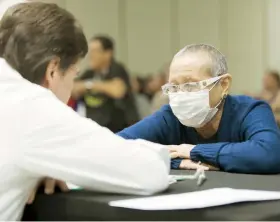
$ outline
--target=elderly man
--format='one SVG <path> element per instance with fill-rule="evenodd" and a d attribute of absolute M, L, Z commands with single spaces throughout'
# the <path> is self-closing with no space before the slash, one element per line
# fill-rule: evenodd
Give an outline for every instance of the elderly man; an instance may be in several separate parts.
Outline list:
<path fill-rule="evenodd" d="M 232 78 L 228 71 L 226 59 L 218 50 L 209 45 L 199 44 L 187 46 L 174 56 L 170 69 L 169 83 L 162 87 L 164 93 L 168 95 L 170 100 L 169 105 L 164 106 L 153 115 L 117 134 L 128 139 L 135 139 L 140 138 L 167 145 L 179 145 L 169 147 L 172 158 L 172 168 L 191 169 L 199 167 L 198 161 L 207 164 L 206 169 L 213 167 L 229 172 L 248 173 L 280 173 L 280 134 L 271 109 L 267 103 L 244 96 L 230 96 L 229 91 Z"/>
<path fill-rule="evenodd" d="M 86 38 L 81 28 L 75 19 L 70 13 L 54 4 L 35 2 L 18 4 L 8 9 L 0 23 L 0 98 L 1 102 L 0 123 L 0 169 L 1 181 L 0 204 L 0 220 L 20 220 L 26 201 L 36 185 L 42 178 L 49 177 L 64 181 L 68 181 L 85 188 L 103 192 L 123 193 L 145 195 L 161 191 L 168 187 L 169 157 L 167 149 L 161 149 L 163 146 L 145 141 L 128 141 L 117 136 L 107 129 L 102 127 L 90 120 L 81 117 L 65 104 L 69 99 L 78 70 L 79 62 L 85 55 L 88 49 Z"/>

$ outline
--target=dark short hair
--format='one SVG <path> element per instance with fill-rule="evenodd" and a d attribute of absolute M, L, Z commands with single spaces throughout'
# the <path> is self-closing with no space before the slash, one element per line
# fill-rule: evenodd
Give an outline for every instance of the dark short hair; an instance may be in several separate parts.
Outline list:
<path fill-rule="evenodd" d="M 114 51 L 114 43 L 112 39 L 110 37 L 106 36 L 99 35 L 97 36 L 92 37 L 91 41 L 99 41 L 103 49 L 103 50 L 108 51 L 108 50 L 113 51 Z"/>
<path fill-rule="evenodd" d="M 63 72 L 87 54 L 88 48 L 87 41 L 82 29 L 77 22 L 73 15 L 67 11 L 59 7 L 55 4 L 51 4 L 39 2 L 30 2 L 28 3 L 21 3 L 9 8 L 0 22 L 0 57 L 4 58 L 8 63 L 26 79 L 34 83 L 41 84 L 44 80 L 47 67 L 50 61 L 55 58 L 59 58 L 59 67 Z"/>

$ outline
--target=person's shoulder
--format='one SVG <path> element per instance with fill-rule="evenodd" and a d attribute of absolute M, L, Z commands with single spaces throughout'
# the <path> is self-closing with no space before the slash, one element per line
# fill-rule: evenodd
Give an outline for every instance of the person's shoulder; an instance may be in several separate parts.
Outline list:
<path fill-rule="evenodd" d="M 159 110 L 159 112 L 169 114 L 170 115 L 171 114 L 175 117 L 169 104 L 165 104 L 167 105 L 163 105 Z"/>
<path fill-rule="evenodd" d="M 237 106 L 235 107 L 241 108 L 252 107 L 264 104 L 267 104 L 267 102 L 253 98 L 249 96 L 243 95 L 237 95 L 233 96 L 229 96 L 229 100 L 231 104 Z"/>
<path fill-rule="evenodd" d="M 26 104 L 38 104 L 38 110 L 39 108 L 39 104 L 41 104 L 45 103 L 47 104 L 45 105 L 50 107 L 54 105 L 52 104 L 59 104 L 61 103 L 55 95 L 55 94 L 48 89 L 47 89 L 36 84 L 31 83 L 31 84 L 25 86 L 26 92 L 28 91 L 28 93 L 26 93 L 26 98 L 25 100 Z"/>
<path fill-rule="evenodd" d="M 179 120 L 174 114 L 169 104 L 165 105 L 163 105 L 158 111 L 154 113 L 158 118 L 162 124 L 160 125 L 165 127 L 163 129 L 166 134 L 164 135 L 170 135 L 169 142 L 165 144 L 179 144 L 180 139 L 183 134 L 187 131 L 191 129 L 190 127 L 187 127 L 181 124 Z"/>
<path fill-rule="evenodd" d="M 233 112 L 237 113 L 238 115 L 245 116 L 252 112 L 252 111 L 257 110 L 261 108 L 263 110 L 262 108 L 264 107 L 268 108 L 265 110 L 271 110 L 270 105 L 265 101 L 256 99 L 248 96 L 242 95 L 237 95 L 235 96 L 229 96 L 229 100 L 230 106 Z"/>
<path fill-rule="evenodd" d="M 115 60 L 113 60 L 111 65 L 111 69 L 112 71 L 116 71 L 121 73 L 125 73 L 127 72 L 126 69 L 125 65 L 122 63 Z"/>
<path fill-rule="evenodd" d="M 112 66 L 116 68 L 123 69 L 125 69 L 125 65 L 122 63 L 118 61 L 114 60 L 112 62 Z"/>
<path fill-rule="evenodd" d="M 18 89 L 18 94 L 22 95 L 21 96 L 20 98 L 26 101 L 36 101 L 40 99 L 41 98 L 53 98 L 55 97 L 53 93 L 49 90 L 37 84 L 29 82 L 28 80 L 22 79 L 22 81 L 18 82 L 17 81 Z"/>
<path fill-rule="evenodd" d="M 108 76 L 106 77 L 111 78 L 119 78 L 123 80 L 124 82 L 125 80 L 126 85 L 130 86 L 129 85 L 129 75 L 125 67 L 125 66 L 118 62 L 114 60 L 113 60 L 111 64 L 110 70 Z"/>
<path fill-rule="evenodd" d="M 167 105 L 163 105 L 159 110 L 154 113 L 155 115 L 159 115 L 163 117 L 166 121 L 172 121 L 170 120 L 174 121 L 175 120 L 176 122 L 180 122 L 179 121 L 173 113 L 171 108 L 169 104 L 165 104 Z"/>

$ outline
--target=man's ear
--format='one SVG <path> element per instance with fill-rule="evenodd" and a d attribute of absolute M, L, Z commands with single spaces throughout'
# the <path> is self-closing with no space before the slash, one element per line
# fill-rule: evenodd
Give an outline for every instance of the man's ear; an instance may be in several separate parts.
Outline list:
<path fill-rule="evenodd" d="M 232 77 L 231 74 L 228 73 L 223 75 L 222 76 L 220 83 L 223 91 L 223 95 L 228 95 L 229 93 L 232 81 Z"/>
<path fill-rule="evenodd" d="M 59 75 L 59 64 L 60 60 L 57 56 L 56 58 L 53 58 L 49 63 L 46 69 L 45 77 L 43 85 L 48 88 L 51 83 L 52 82 L 55 77 L 56 79 L 56 75 Z"/>

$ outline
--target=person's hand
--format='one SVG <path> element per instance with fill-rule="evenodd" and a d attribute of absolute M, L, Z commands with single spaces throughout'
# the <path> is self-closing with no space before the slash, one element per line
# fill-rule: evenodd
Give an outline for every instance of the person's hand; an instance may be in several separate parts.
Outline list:
<path fill-rule="evenodd" d="M 219 169 L 215 167 L 208 164 L 198 163 L 191 161 L 193 160 L 187 159 L 183 159 L 185 160 L 182 160 L 179 167 L 180 169 L 193 170 L 199 169 L 208 170 L 216 170 L 218 171 Z"/>
<path fill-rule="evenodd" d="M 66 192 L 69 191 L 69 190 L 65 182 L 58 180 L 57 180 L 50 178 L 44 178 L 44 179 L 40 181 L 32 192 L 28 199 L 27 204 L 32 204 L 35 198 L 36 194 L 36 193 L 38 189 L 41 185 L 44 185 L 44 190 L 45 194 L 46 194 L 50 195 L 54 193 L 56 185 L 58 187 L 59 187 L 62 192 Z"/>
<path fill-rule="evenodd" d="M 202 165 L 199 163 L 193 162 L 193 161 L 189 159 L 185 159 L 181 161 L 179 168 L 181 169 L 192 170 L 201 169 L 205 170 L 209 170 L 209 167 Z"/>
<path fill-rule="evenodd" d="M 188 144 L 183 144 L 181 145 L 174 145 L 168 146 L 168 147 L 170 154 L 170 155 L 172 159 L 177 158 L 183 158 L 190 159 L 190 154 L 191 150 L 196 146 Z"/>

